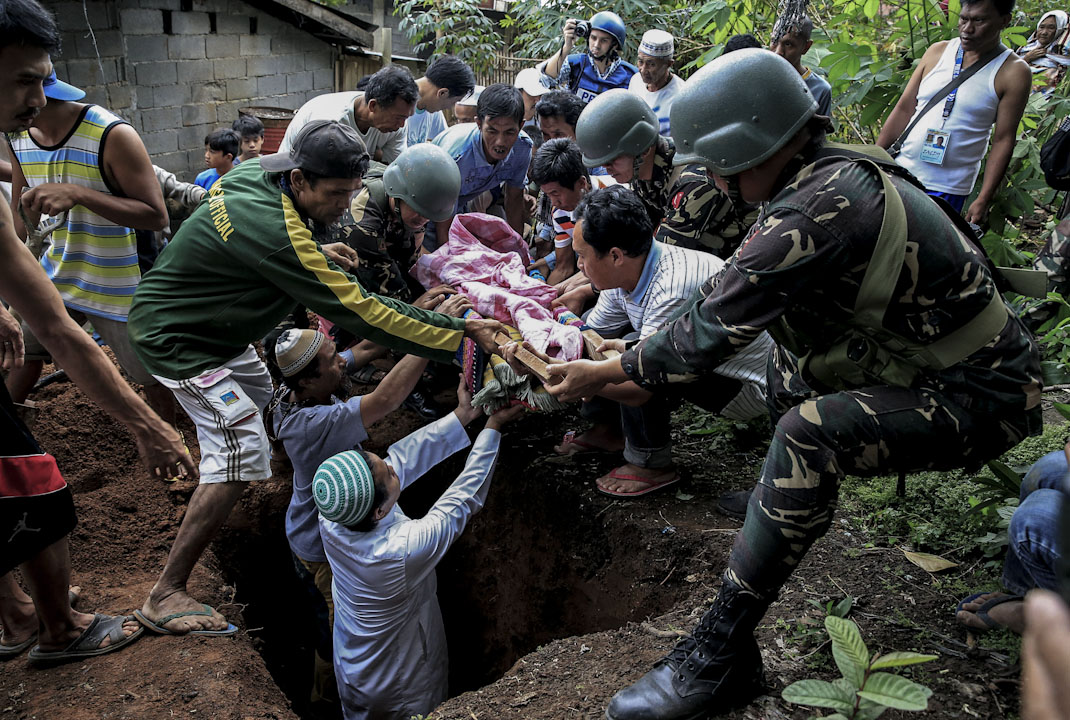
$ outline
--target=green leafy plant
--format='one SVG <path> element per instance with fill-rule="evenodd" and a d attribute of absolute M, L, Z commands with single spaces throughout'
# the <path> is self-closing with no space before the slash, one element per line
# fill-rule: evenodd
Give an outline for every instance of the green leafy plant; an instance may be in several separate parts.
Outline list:
<path fill-rule="evenodd" d="M 792 703 L 835 710 L 824 720 L 874 720 L 889 708 L 907 711 L 922 711 L 926 709 L 931 689 L 904 677 L 883 670 L 937 660 L 937 656 L 908 652 L 895 652 L 871 657 L 856 624 L 843 618 L 830 615 L 825 618 L 825 626 L 831 640 L 833 657 L 842 677 L 830 682 L 815 679 L 799 680 L 783 689 L 782 698 Z"/>
<path fill-rule="evenodd" d="M 394 5 L 394 14 L 401 18 L 399 28 L 414 45 L 414 50 L 418 53 L 429 50 L 434 54 L 453 53 L 468 63 L 476 73 L 487 71 L 494 66 L 496 54 L 502 46 L 503 40 L 495 23 L 483 13 L 477 0 L 405 0 Z"/>

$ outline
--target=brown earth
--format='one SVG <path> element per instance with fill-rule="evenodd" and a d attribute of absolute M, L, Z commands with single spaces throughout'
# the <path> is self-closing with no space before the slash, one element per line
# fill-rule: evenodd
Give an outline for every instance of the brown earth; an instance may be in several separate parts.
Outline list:
<path fill-rule="evenodd" d="M 614 459 L 560 459 L 548 450 L 566 427 L 579 419 L 528 415 L 508 429 L 488 504 L 439 568 L 439 591 L 451 647 L 451 685 L 455 696 L 431 715 L 438 719 L 549 718 L 599 718 L 613 692 L 636 679 L 670 648 L 674 632 L 691 629 L 713 596 L 738 524 L 713 512 L 717 493 L 751 482 L 764 439 L 737 435 L 738 447 L 706 436 L 680 435 L 676 455 L 690 477 L 680 490 L 626 503 L 597 494 L 590 479 L 611 469 Z M 313 632 L 285 543 L 281 516 L 289 497 L 289 471 L 277 461 L 275 479 L 251 488 L 193 576 L 192 594 L 222 611 L 243 630 L 235 638 L 181 638 L 146 636 L 123 652 L 47 670 L 31 669 L 24 657 L 5 663 L 0 676 L 0 719 L 51 719 L 203 717 L 224 720 L 311 718 L 307 708 Z M 1003 655 L 968 646 L 951 613 L 957 598 L 938 591 L 933 577 L 907 562 L 897 549 L 866 548 L 865 530 L 841 518 L 805 560 L 767 616 L 759 635 L 773 692 L 731 718 L 805 718 L 814 713 L 782 702 L 778 691 L 799 678 L 836 676 L 820 624 L 822 613 L 809 602 L 856 598 L 854 613 L 871 652 L 912 649 L 939 654 L 939 660 L 907 672 L 934 689 L 929 717 L 997 719 L 1017 713 L 1017 671 Z M 54 454 L 74 491 L 80 524 L 71 537 L 74 582 L 84 588 L 80 609 L 123 613 L 140 606 L 162 565 L 194 486 L 187 482 L 168 484 L 145 477 L 127 432 L 67 383 L 39 391 L 36 433 L 45 450 Z M 455 475 L 462 459 L 456 457 L 401 498 L 409 515 L 420 515 Z M 418 426 L 415 416 L 402 411 L 373 430 L 373 451 Z M 182 428 L 192 447 L 193 429 L 184 417 Z"/>

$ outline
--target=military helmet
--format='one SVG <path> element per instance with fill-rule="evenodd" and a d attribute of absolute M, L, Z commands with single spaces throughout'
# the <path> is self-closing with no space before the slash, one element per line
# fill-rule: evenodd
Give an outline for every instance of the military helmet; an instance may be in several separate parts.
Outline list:
<path fill-rule="evenodd" d="M 626 28 L 624 22 L 618 14 L 610 11 L 601 11 L 592 16 L 589 21 L 592 29 L 596 29 L 607 33 L 613 36 L 617 41 L 619 50 L 623 51 L 625 45 L 626 35 Z"/>
<path fill-rule="evenodd" d="M 575 127 L 575 140 L 581 150 L 584 164 L 589 167 L 595 167 L 609 163 L 621 155 L 639 156 L 653 145 L 659 134 L 659 122 L 653 110 L 638 95 L 621 88 L 615 88 L 602 93 L 592 100 L 582 111 Z"/>
<path fill-rule="evenodd" d="M 817 104 L 807 86 L 793 66 L 781 57 L 764 49 L 748 48 L 722 55 L 692 75 L 674 99 L 670 112 L 670 123 L 676 148 L 674 165 L 701 164 L 719 175 L 730 176 L 760 164 L 787 143 L 816 112 Z"/>
<path fill-rule="evenodd" d="M 461 177 L 456 162 L 444 149 L 429 143 L 421 143 L 405 149 L 392 164 L 387 167 L 383 175 L 384 188 L 389 196 L 401 200 L 422 216 L 434 222 L 445 221 L 453 213 L 461 187 Z"/>

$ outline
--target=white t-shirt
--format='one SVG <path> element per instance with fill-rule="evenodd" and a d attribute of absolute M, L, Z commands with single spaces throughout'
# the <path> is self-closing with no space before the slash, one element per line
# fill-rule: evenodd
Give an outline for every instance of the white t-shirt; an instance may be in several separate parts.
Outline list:
<path fill-rule="evenodd" d="M 652 93 L 648 91 L 640 74 L 636 73 L 631 79 L 628 87 L 629 91 L 638 95 L 651 107 L 658 118 L 661 136 L 671 136 L 669 114 L 672 103 L 675 97 L 683 88 L 685 82 L 678 76 L 672 74 L 669 82 L 661 89 Z"/>
<path fill-rule="evenodd" d="M 405 127 L 393 132 L 384 133 L 371 126 L 365 133 L 359 130 L 354 113 L 354 101 L 364 95 L 361 90 L 320 95 L 308 101 L 297 111 L 286 132 L 279 149 L 279 153 L 288 153 L 294 140 L 304 125 L 313 120 L 334 120 L 353 128 L 365 143 L 368 153 L 374 157 L 376 150 L 383 149 L 381 163 L 388 164 L 394 161 L 405 147 Z"/>

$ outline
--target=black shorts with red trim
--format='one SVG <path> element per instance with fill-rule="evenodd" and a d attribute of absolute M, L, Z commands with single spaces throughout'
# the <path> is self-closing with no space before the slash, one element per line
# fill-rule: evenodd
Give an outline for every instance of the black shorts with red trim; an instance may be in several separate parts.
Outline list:
<path fill-rule="evenodd" d="M 4 385 L 0 382 L 0 574 L 4 574 L 70 533 L 77 523 L 72 495 L 53 457 L 42 452 L 29 430 L 16 415 L 14 406 Z"/>

